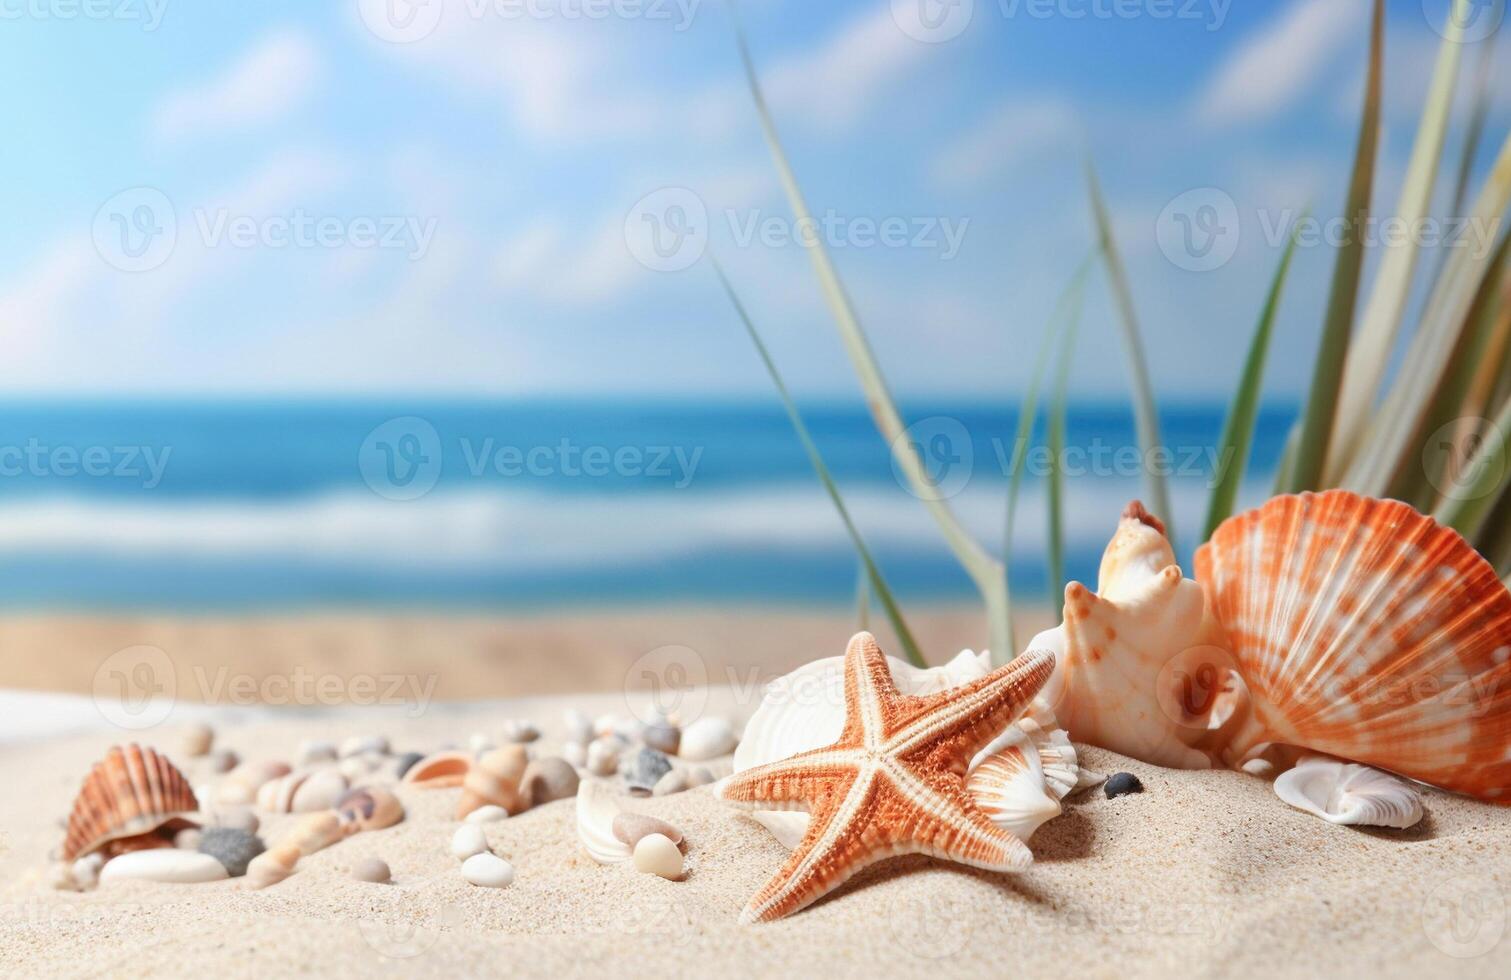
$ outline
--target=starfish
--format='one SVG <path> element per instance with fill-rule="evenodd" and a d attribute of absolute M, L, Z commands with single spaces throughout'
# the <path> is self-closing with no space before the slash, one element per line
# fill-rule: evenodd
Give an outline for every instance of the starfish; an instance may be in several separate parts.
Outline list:
<path fill-rule="evenodd" d="M 1049 677 L 1054 665 L 1053 653 L 1032 650 L 985 677 L 942 693 L 917 697 L 900 695 L 893 682 L 886 659 L 871 633 L 860 632 L 850 641 L 845 657 L 845 725 L 838 743 L 734 774 L 722 787 L 722 798 L 762 809 L 808 809 L 812 816 L 807 833 L 781 870 L 755 895 L 741 915 L 741 923 L 772 921 L 808 906 L 869 865 L 889 857 L 919 853 L 988 870 L 1019 871 L 1031 864 L 1032 854 L 1018 838 L 996 826 L 966 792 L 964 779 L 970 758 L 1015 719 Z"/>

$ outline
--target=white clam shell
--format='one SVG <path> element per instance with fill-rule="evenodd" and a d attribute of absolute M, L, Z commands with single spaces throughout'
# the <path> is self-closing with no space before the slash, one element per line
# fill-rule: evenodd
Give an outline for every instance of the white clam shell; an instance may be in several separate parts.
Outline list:
<path fill-rule="evenodd" d="M 1420 821 L 1424 814 L 1421 798 L 1415 789 L 1397 777 L 1369 767 L 1321 756 L 1311 756 L 1303 759 L 1293 768 L 1281 774 L 1273 783 L 1276 794 L 1289 805 L 1312 813 L 1332 823 L 1344 825 L 1363 825 L 1408 828 Z"/>
<path fill-rule="evenodd" d="M 844 684 L 842 656 L 814 661 L 768 684 L 761 704 L 749 721 L 733 758 L 734 773 L 835 743 L 844 727 Z M 1036 761 L 1042 757 L 1036 776 L 1027 777 L 1020 787 L 1026 801 L 1021 814 L 995 793 L 991 798 L 1003 815 L 996 822 L 1010 830 L 1028 827 L 1027 813 L 1039 815 L 1033 827 L 1059 812 L 1058 799 L 1079 786 L 1080 770 L 1068 735 L 1054 725 L 1050 711 L 1039 708 L 1035 717 L 1014 723 L 971 761 L 973 770 L 991 755 L 1013 744 L 1034 747 Z M 894 683 L 904 695 L 919 696 L 943 692 L 985 676 L 992 670 L 988 653 L 965 650 L 943 666 L 922 669 L 888 656 Z M 757 810 L 750 814 L 789 849 L 794 849 L 806 833 L 810 816 L 802 810 Z"/>
<path fill-rule="evenodd" d="M 99 875 L 99 881 L 103 884 L 118 880 L 145 880 L 168 883 L 198 883 L 224 879 L 229 877 L 225 867 L 212 856 L 195 851 L 159 848 L 129 852 L 116 857 L 105 864 Z"/>
<path fill-rule="evenodd" d="M 630 860 L 633 850 L 613 833 L 614 818 L 622 811 L 614 793 L 608 784 L 592 780 L 585 780 L 579 784 L 576 802 L 576 825 L 579 838 L 591 858 L 599 864 L 615 864 Z"/>

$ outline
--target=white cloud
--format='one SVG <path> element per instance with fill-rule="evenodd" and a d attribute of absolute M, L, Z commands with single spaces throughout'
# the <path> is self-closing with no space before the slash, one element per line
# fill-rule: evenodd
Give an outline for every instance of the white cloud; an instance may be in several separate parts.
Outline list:
<path fill-rule="evenodd" d="M 1278 18 L 1255 31 L 1239 45 L 1213 78 L 1197 104 L 1197 116 L 1208 123 L 1230 123 L 1266 118 L 1294 104 L 1328 64 L 1350 41 L 1368 37 L 1369 13 L 1363 0 L 1294 0 Z"/>
<path fill-rule="evenodd" d="M 898 27 L 888 3 L 848 21 L 833 38 L 813 50 L 774 61 L 769 71 L 762 72 L 764 89 L 783 119 L 799 115 L 815 125 L 845 127 L 858 122 L 892 84 L 935 51 L 933 46 L 911 39 Z"/>
<path fill-rule="evenodd" d="M 161 102 L 154 114 L 154 129 L 165 138 L 179 138 L 207 130 L 235 130 L 265 125 L 286 115 L 306 99 L 319 75 L 320 61 L 314 45 L 301 34 L 285 33 L 268 36 L 248 50 L 222 74 L 196 87 L 174 93 Z"/>
<path fill-rule="evenodd" d="M 1028 101 L 1014 100 L 1001 104 L 944 146 L 929 165 L 935 180 L 948 185 L 972 184 L 1017 165 L 1042 159 L 1049 152 L 1057 152 L 1069 159 L 1071 145 L 1080 132 L 1074 107 L 1055 96 Z"/>

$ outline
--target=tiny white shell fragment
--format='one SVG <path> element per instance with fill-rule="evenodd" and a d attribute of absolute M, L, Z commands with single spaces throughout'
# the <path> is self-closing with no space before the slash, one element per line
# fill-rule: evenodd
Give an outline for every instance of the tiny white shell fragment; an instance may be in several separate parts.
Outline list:
<path fill-rule="evenodd" d="M 1287 804 L 1312 813 L 1334 824 L 1383 826 L 1404 829 L 1415 825 L 1424 814 L 1421 798 L 1417 791 L 1397 777 L 1369 767 L 1320 756 L 1310 756 L 1303 759 L 1293 768 L 1277 777 L 1273 785 L 1276 793 Z"/>
<path fill-rule="evenodd" d="M 481 887 L 503 888 L 509 886 L 514 881 L 514 869 L 508 862 L 490 853 L 478 853 L 468 858 L 463 862 L 461 870 L 464 878 L 471 884 Z"/>
<path fill-rule="evenodd" d="M 487 852 L 488 848 L 487 839 L 481 827 L 475 824 L 463 824 L 454 834 L 450 845 L 451 853 L 459 860 L 465 861 L 475 855 Z"/>
<path fill-rule="evenodd" d="M 652 834 L 640 839 L 634 849 L 633 856 L 634 867 L 641 872 L 654 874 L 669 880 L 675 880 L 683 874 L 683 859 L 680 850 L 670 839 L 660 834 Z"/>
<path fill-rule="evenodd" d="M 214 857 L 200 852 L 166 848 L 127 852 L 107 862 L 101 871 L 99 881 L 103 883 L 120 880 L 145 880 L 168 883 L 200 883 L 228 878 L 226 868 Z"/>

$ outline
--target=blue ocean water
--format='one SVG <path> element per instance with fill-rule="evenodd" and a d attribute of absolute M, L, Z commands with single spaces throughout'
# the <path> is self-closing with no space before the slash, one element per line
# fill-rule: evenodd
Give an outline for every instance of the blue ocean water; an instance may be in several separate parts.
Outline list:
<path fill-rule="evenodd" d="M 0 415 L 0 600 L 8 608 L 265 609 L 317 606 L 506 608 L 655 601 L 850 602 L 856 578 L 855 555 L 780 406 L 772 402 L 192 401 L 9 404 Z M 1172 471 L 1176 534 L 1187 552 L 1202 517 L 1224 406 L 1166 406 L 1161 419 L 1167 458 L 1141 458 L 1126 405 L 1073 405 L 1067 421 L 1069 575 L 1093 581 L 1101 548 L 1126 500 L 1145 495 L 1144 472 L 1151 465 Z M 909 494 L 863 405 L 812 404 L 803 413 L 863 532 L 903 600 L 967 599 L 973 593 L 917 500 Z M 902 407 L 938 490 L 982 541 L 1000 552 L 1007 463 L 1015 453 L 1016 408 L 1003 405 L 913 403 Z M 1010 569 L 1016 591 L 1045 596 L 1043 459 L 1030 452 Z M 1295 408 L 1271 405 L 1261 416 L 1249 474 L 1255 500 L 1273 471 Z"/>

